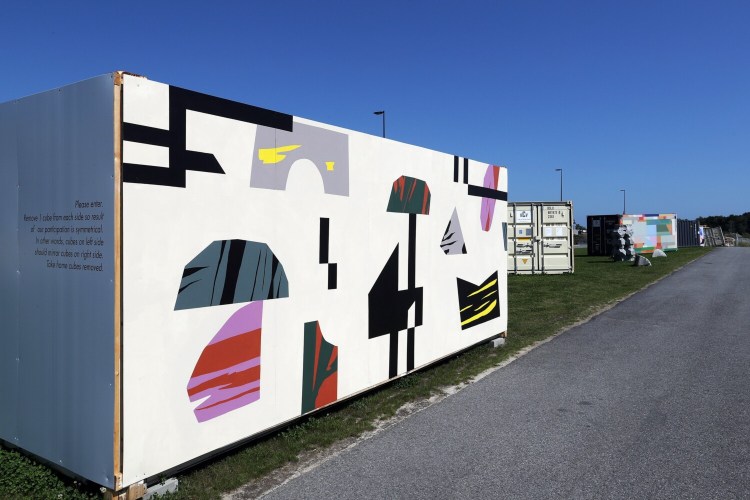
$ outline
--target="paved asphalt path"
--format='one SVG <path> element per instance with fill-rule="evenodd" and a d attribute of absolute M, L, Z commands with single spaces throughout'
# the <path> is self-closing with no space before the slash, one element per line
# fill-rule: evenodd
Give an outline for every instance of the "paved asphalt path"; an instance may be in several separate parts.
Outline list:
<path fill-rule="evenodd" d="M 581 326 L 576 327 L 467 388 L 350 449 L 270 492 L 265 499 L 358 499 L 381 498 L 436 499 L 475 498 L 533 499 L 558 498 L 592 499 L 671 498 L 720 499 L 750 498 L 750 248 L 720 248 Z"/>

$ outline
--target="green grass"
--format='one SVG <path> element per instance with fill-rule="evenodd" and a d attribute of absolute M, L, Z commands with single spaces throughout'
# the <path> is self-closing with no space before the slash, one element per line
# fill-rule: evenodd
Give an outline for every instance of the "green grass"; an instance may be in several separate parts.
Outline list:
<path fill-rule="evenodd" d="M 429 368 L 412 374 L 349 402 L 338 405 L 328 412 L 314 416 L 276 433 L 179 476 L 179 493 L 169 498 L 217 498 L 220 494 L 262 477 L 287 464 L 296 462 L 304 452 L 324 449 L 337 442 L 359 436 L 375 427 L 379 422 L 392 417 L 405 404 L 442 394 L 444 388 L 467 382 L 480 373 L 495 366 L 520 350 L 590 316 L 710 251 L 705 248 L 686 248 L 669 254 L 666 258 L 651 258 L 651 267 L 633 267 L 631 263 L 615 263 L 605 257 L 587 257 L 584 249 L 576 254 L 575 274 L 553 275 L 512 275 L 508 277 L 509 322 L 507 343 L 503 349 L 493 349 L 485 343 Z M 4 480 L 9 470 L 47 470 L 14 453 L 0 449 L 3 454 L 12 453 L 12 458 L 0 460 L 0 497 L 26 496 L 36 498 L 57 498 L 57 496 L 37 495 L 33 491 L 21 490 L 15 478 L 22 475 L 15 471 L 8 480 Z M 64 498 L 82 498 L 71 495 L 79 493 L 70 482 L 64 482 L 50 472 L 57 482 L 56 488 L 67 488 Z M 39 485 L 47 485 L 50 480 L 46 475 Z"/>
<path fill-rule="evenodd" d="M 0 498 L 7 499 L 60 499 L 83 500 L 101 497 L 98 488 L 86 487 L 75 481 L 70 480 L 55 473 L 46 467 L 22 455 L 16 451 L 0 447 Z"/>

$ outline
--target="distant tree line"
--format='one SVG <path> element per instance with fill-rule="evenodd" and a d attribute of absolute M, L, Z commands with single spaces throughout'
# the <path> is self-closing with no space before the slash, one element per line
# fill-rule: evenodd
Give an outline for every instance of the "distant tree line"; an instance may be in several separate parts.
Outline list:
<path fill-rule="evenodd" d="M 717 216 L 698 217 L 698 219 L 701 225 L 712 227 L 721 227 L 724 233 L 739 233 L 745 235 L 750 235 L 750 212 L 747 212 L 741 215 Z"/>

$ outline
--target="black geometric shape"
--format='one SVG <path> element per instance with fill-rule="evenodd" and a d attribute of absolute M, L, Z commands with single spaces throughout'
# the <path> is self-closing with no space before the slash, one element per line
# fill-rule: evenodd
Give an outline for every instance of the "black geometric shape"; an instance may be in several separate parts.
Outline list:
<path fill-rule="evenodd" d="M 398 290 L 398 271 L 399 247 L 398 243 L 372 287 L 368 295 L 368 338 L 373 338 L 394 333 L 408 328 L 408 312 L 412 305 L 416 303 L 418 313 L 415 318 L 415 326 L 421 326 L 422 322 L 421 313 L 423 294 L 422 287 L 404 290 Z"/>
<path fill-rule="evenodd" d="M 457 278 L 458 299 L 460 311 L 461 329 L 463 330 L 491 320 L 500 317 L 499 293 L 498 284 L 498 272 L 496 271 L 478 286 L 461 278 Z"/>
<path fill-rule="evenodd" d="M 507 192 L 484 187 L 480 186 L 470 185 L 468 187 L 468 195 L 473 196 L 495 199 L 496 200 L 507 201 Z"/>
<path fill-rule="evenodd" d="M 190 110 L 236 120 L 284 130 L 291 131 L 293 126 L 293 116 L 176 87 L 169 86 L 169 130 L 165 130 L 131 123 L 123 123 L 123 140 L 169 148 L 169 168 L 129 163 L 123 163 L 123 182 L 158 185 L 185 188 L 187 170 L 211 173 L 225 174 L 213 154 L 186 150 L 186 112 Z"/>

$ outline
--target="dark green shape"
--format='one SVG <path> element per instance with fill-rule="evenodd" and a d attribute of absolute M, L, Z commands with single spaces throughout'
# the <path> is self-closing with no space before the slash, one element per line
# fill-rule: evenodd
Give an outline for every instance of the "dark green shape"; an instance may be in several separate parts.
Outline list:
<path fill-rule="evenodd" d="M 426 182 L 422 180 L 406 176 L 402 176 L 394 181 L 387 208 L 388 212 L 416 214 L 421 214 L 425 215 L 429 214 L 430 202 L 431 194 Z"/>
<path fill-rule="evenodd" d="M 324 339 L 321 332 L 317 321 L 304 323 L 303 375 L 302 398 L 301 413 L 303 414 L 337 400 L 335 393 L 332 399 L 323 397 L 319 401 L 319 395 L 321 387 L 328 378 L 337 374 L 337 347 Z M 320 340 L 320 348 L 316 357 L 316 343 Z"/>

